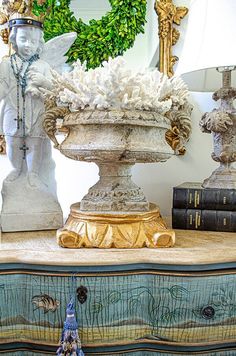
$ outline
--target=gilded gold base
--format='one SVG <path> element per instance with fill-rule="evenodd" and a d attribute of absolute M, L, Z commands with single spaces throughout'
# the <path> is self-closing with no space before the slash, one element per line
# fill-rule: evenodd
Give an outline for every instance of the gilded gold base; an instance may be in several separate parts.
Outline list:
<path fill-rule="evenodd" d="M 150 208 L 148 212 L 127 213 L 102 213 L 81 211 L 79 203 L 72 205 L 70 214 L 64 227 L 57 231 L 58 244 L 62 247 L 73 248 L 144 248 L 142 247 L 154 248 L 173 247 L 175 242 L 175 232 L 172 230 L 168 230 L 160 214 L 159 208 L 154 204 L 150 204 Z"/>

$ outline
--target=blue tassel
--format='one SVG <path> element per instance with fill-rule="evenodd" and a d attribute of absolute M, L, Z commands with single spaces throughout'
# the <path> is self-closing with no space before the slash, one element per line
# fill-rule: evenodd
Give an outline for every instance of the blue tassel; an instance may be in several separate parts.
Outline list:
<path fill-rule="evenodd" d="M 84 356 L 84 354 L 81 348 L 81 343 L 78 332 L 78 324 L 76 320 L 75 313 L 75 309 L 73 300 L 72 298 L 67 306 L 66 313 L 66 320 L 64 323 L 60 344 L 60 346 L 57 351 L 56 355 L 59 356 Z"/>

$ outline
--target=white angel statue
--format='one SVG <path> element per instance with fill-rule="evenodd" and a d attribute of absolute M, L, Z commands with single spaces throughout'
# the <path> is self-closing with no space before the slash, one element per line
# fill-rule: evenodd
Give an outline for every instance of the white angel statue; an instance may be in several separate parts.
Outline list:
<path fill-rule="evenodd" d="M 0 62 L 0 100 L 4 100 L 0 121 L 0 134 L 5 134 L 7 153 L 13 167 L 13 171 L 8 176 L 4 182 L 14 182 L 22 173 L 24 158 L 26 162 L 28 181 L 31 187 L 39 187 L 41 184 L 39 176 L 39 172 L 42 159 L 42 146 L 46 135 L 43 129 L 42 122 L 42 115 L 44 111 L 44 105 L 42 96 L 39 88 L 51 89 L 51 68 L 57 67 L 63 63 L 64 55 L 76 38 L 76 34 L 72 33 L 60 36 L 44 44 L 43 33 L 40 28 L 27 26 L 12 27 L 9 40 L 16 53 Z"/>
<path fill-rule="evenodd" d="M 45 211 L 45 205 L 51 211 L 55 210 L 55 204 L 59 205 L 55 196 L 55 188 L 51 185 L 55 199 L 53 204 L 50 203 L 50 184 L 46 172 L 50 175 L 49 165 L 54 170 L 51 157 L 51 147 L 48 139 L 43 129 L 43 125 L 44 102 L 40 89 L 51 89 L 51 68 L 56 70 L 64 64 L 66 57 L 64 56 L 76 38 L 76 33 L 65 34 L 44 43 L 42 25 L 41 23 L 27 17 L 9 20 L 10 35 L 9 40 L 15 52 L 10 57 L 4 58 L 0 64 L 0 99 L 1 103 L 0 122 L 0 134 L 5 135 L 7 155 L 12 165 L 13 169 L 4 181 L 2 190 L 3 202 L 1 221 L 3 228 L 4 214 L 12 212 L 13 197 L 22 200 L 24 205 L 28 197 L 27 209 L 31 210 L 29 199 L 34 200 L 31 204 L 40 204 Z M 24 228 L 20 230 L 34 230 L 60 227 L 59 222 L 50 226 L 40 226 L 37 222 L 33 228 Z M 22 204 L 18 206 L 15 210 L 22 210 Z M 60 208 L 60 225 L 62 218 L 62 213 Z M 18 228 L 10 228 L 12 232 Z M 8 231 L 8 227 L 4 230 L 2 231 Z M 38 213 L 37 209 L 33 212 Z"/>

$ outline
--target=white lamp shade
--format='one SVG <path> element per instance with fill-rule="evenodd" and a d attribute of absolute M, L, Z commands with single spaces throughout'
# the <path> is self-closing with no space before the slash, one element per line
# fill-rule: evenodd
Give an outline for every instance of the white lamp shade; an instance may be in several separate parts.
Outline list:
<path fill-rule="evenodd" d="M 190 90 L 195 91 L 206 91 L 211 92 L 221 87 L 222 74 L 218 73 L 216 67 L 236 66 L 236 0 L 192 0 L 190 5 L 188 23 L 184 44 L 177 68 L 176 73 L 182 76 L 183 80 L 188 84 Z M 232 85 L 236 87 L 236 71 L 232 71 Z"/>

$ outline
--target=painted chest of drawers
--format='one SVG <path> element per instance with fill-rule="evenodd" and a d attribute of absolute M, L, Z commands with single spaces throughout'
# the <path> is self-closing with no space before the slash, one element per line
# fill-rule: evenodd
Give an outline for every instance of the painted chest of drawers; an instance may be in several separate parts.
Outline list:
<path fill-rule="evenodd" d="M 51 355 L 55 354 L 65 318 L 65 310 L 72 291 L 76 296 L 76 313 L 79 324 L 79 332 L 86 355 L 133 355 L 137 356 L 154 355 L 236 355 L 236 233 L 210 233 L 190 231 L 178 231 L 177 236 L 177 245 L 172 249 L 148 250 L 69 250 L 58 247 L 55 241 L 54 232 L 3 234 L 0 255 L 0 354 L 8 355 Z M 44 304 L 34 304 L 40 297 Z M 76 283 L 72 284 L 72 276 L 76 276 Z M 45 296 L 52 298 L 46 301 Z M 47 305 L 51 300 L 53 305 Z"/>

